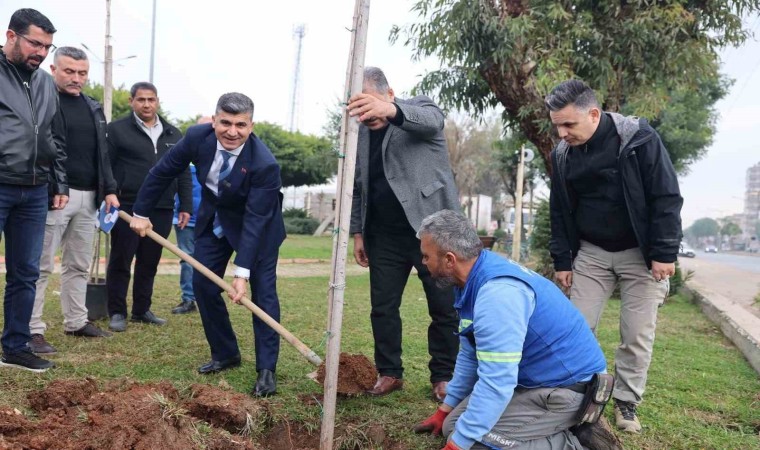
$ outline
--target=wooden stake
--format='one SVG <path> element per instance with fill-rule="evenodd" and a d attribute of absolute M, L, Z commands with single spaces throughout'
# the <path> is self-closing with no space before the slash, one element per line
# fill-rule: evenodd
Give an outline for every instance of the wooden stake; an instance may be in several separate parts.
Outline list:
<path fill-rule="evenodd" d="M 286 341 L 292 345 L 310 362 L 315 365 L 319 366 L 322 362 L 321 358 L 286 329 L 265 312 L 244 296 L 240 303 L 244 306 L 283 337 Z M 206 267 L 172 243 L 156 233 L 155 231 L 149 230 L 146 235 L 179 257 L 212 281 L 226 292 L 231 293 L 235 292 L 232 286 Z M 124 211 L 119 211 L 119 217 L 130 224 L 133 217 Z"/>
<path fill-rule="evenodd" d="M 335 228 L 337 232 L 334 236 L 333 244 L 332 267 L 328 297 L 328 328 L 323 413 L 320 441 L 320 450 L 332 450 L 335 422 L 338 372 L 346 274 L 345 270 L 347 257 L 350 221 L 353 198 L 353 192 L 359 125 L 356 118 L 351 118 L 344 107 L 342 122 L 339 151 L 341 158 L 339 162 L 336 201 L 336 215 Z M 370 0 L 356 0 L 353 20 L 352 35 L 346 79 L 346 101 L 351 96 L 362 92 L 365 52 Z"/>

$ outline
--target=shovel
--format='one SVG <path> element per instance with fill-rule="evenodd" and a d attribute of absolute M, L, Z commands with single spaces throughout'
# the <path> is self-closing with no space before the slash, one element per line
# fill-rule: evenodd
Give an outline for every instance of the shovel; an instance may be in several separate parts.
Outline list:
<path fill-rule="evenodd" d="M 299 351 L 308 361 L 317 366 L 322 365 L 322 359 L 313 351 L 265 312 L 253 303 L 247 297 L 243 297 L 240 303 L 273 329 L 289 343 Z M 212 281 L 226 292 L 234 294 L 235 292 L 232 286 L 185 252 L 181 250 L 175 245 L 152 230 L 148 230 L 146 235 L 179 257 Z M 119 211 L 119 217 L 131 224 L 132 216 L 123 211 Z"/>

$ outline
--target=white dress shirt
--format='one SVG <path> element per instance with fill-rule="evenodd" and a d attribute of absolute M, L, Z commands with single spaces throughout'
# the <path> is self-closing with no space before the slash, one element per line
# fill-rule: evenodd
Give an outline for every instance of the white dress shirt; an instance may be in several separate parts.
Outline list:
<path fill-rule="evenodd" d="M 207 178 L 205 183 L 208 188 L 219 196 L 218 181 L 221 168 L 224 162 L 224 159 L 221 152 L 227 152 L 231 155 L 228 161 L 229 166 L 233 167 L 237 158 L 242 150 L 245 144 L 231 151 L 226 150 L 218 140 L 217 142 L 217 151 L 213 162 L 209 170 Z"/>
<path fill-rule="evenodd" d="M 153 126 L 149 126 L 135 113 L 133 113 L 135 118 L 143 131 L 149 136 L 153 143 L 154 147 L 154 153 L 157 154 L 157 142 L 163 131 L 163 126 L 158 116 L 155 117 L 155 121 Z"/>
<path fill-rule="evenodd" d="M 217 151 L 213 162 L 209 170 L 205 184 L 212 192 L 216 192 L 218 197 L 219 193 L 218 179 L 220 171 L 224 161 L 224 159 L 221 152 L 227 152 L 231 155 L 228 161 L 229 166 L 233 167 L 245 144 L 244 144 L 233 150 L 229 151 L 225 149 L 219 141 L 217 141 Z M 242 277 L 248 279 L 250 276 L 250 269 L 235 266 L 234 275 L 237 277 Z"/>

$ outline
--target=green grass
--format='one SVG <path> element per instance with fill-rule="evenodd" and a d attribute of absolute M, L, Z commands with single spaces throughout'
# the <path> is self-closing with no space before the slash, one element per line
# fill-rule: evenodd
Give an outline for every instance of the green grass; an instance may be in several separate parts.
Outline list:
<path fill-rule="evenodd" d="M 292 259 L 296 258 L 307 259 L 318 259 L 330 262 L 331 258 L 333 241 L 333 236 L 323 236 L 317 237 L 306 235 L 288 235 L 280 250 L 280 259 Z M 101 233 L 100 252 L 101 257 L 105 257 L 105 241 L 111 237 Z M 179 258 L 170 251 L 164 248 L 161 258 L 174 259 Z M 353 261 L 353 238 L 351 237 L 348 244 L 349 259 Z M 167 239 L 171 242 L 176 244 L 176 239 L 173 227 Z M 5 256 L 5 247 L 3 243 L 0 247 L 0 256 Z M 101 274 L 105 269 L 101 264 Z M 57 254 L 61 254 L 60 248 Z"/>
<path fill-rule="evenodd" d="M 622 436 L 627 449 L 739 449 L 760 448 L 760 380 L 738 351 L 704 318 L 696 307 L 682 298 L 677 297 L 663 306 L 660 313 L 654 357 L 644 404 L 639 408 L 644 427 L 643 434 Z M 181 388 L 196 382 L 216 384 L 224 380 L 239 392 L 248 392 L 255 378 L 250 314 L 242 307 L 231 306 L 230 313 L 243 355 L 243 367 L 222 374 L 203 377 L 196 374 L 196 367 L 208 359 L 208 350 L 198 315 L 172 316 L 169 312 L 180 296 L 175 276 L 159 276 L 156 282 L 153 311 L 170 321 L 164 328 L 130 323 L 128 330 L 109 339 L 90 340 L 63 336 L 59 300 L 51 293 L 60 286 L 56 275 L 48 290 L 45 315 L 49 327 L 46 337 L 60 351 L 53 359 L 59 367 L 40 375 L 5 369 L 0 377 L 0 405 L 25 409 L 27 393 L 42 388 L 53 379 L 91 376 L 101 381 L 124 377 L 146 382 L 168 380 Z M 426 328 L 429 320 L 421 284 L 413 277 L 403 300 L 405 390 L 383 398 L 339 399 L 337 423 L 361 424 L 380 423 L 392 439 L 403 442 L 411 449 L 437 449 L 443 446 L 440 439 L 411 434 L 410 427 L 433 412 L 437 406 L 430 400 L 427 365 Z M 324 358 L 327 277 L 280 279 L 279 289 L 282 306 L 282 324 Z M 305 377 L 315 368 L 283 340 L 278 374 L 279 394 L 271 400 L 277 415 L 306 423 L 308 429 L 319 429 L 321 411 L 319 405 L 305 406 L 301 398 L 321 395 L 321 386 Z M 373 347 L 369 319 L 369 289 L 368 276 L 349 277 L 346 293 L 342 338 L 342 351 L 372 355 Z M 618 337 L 617 326 L 619 301 L 609 301 L 600 329 L 600 337 L 610 363 Z"/>

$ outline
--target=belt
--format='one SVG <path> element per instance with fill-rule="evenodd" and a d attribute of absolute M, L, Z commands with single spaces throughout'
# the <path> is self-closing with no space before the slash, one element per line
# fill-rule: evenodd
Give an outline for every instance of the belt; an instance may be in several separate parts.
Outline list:
<path fill-rule="evenodd" d="M 568 389 L 577 393 L 584 394 L 585 394 L 589 383 L 587 382 L 579 382 L 574 384 L 566 386 L 562 386 L 561 388 L 566 389 Z"/>

